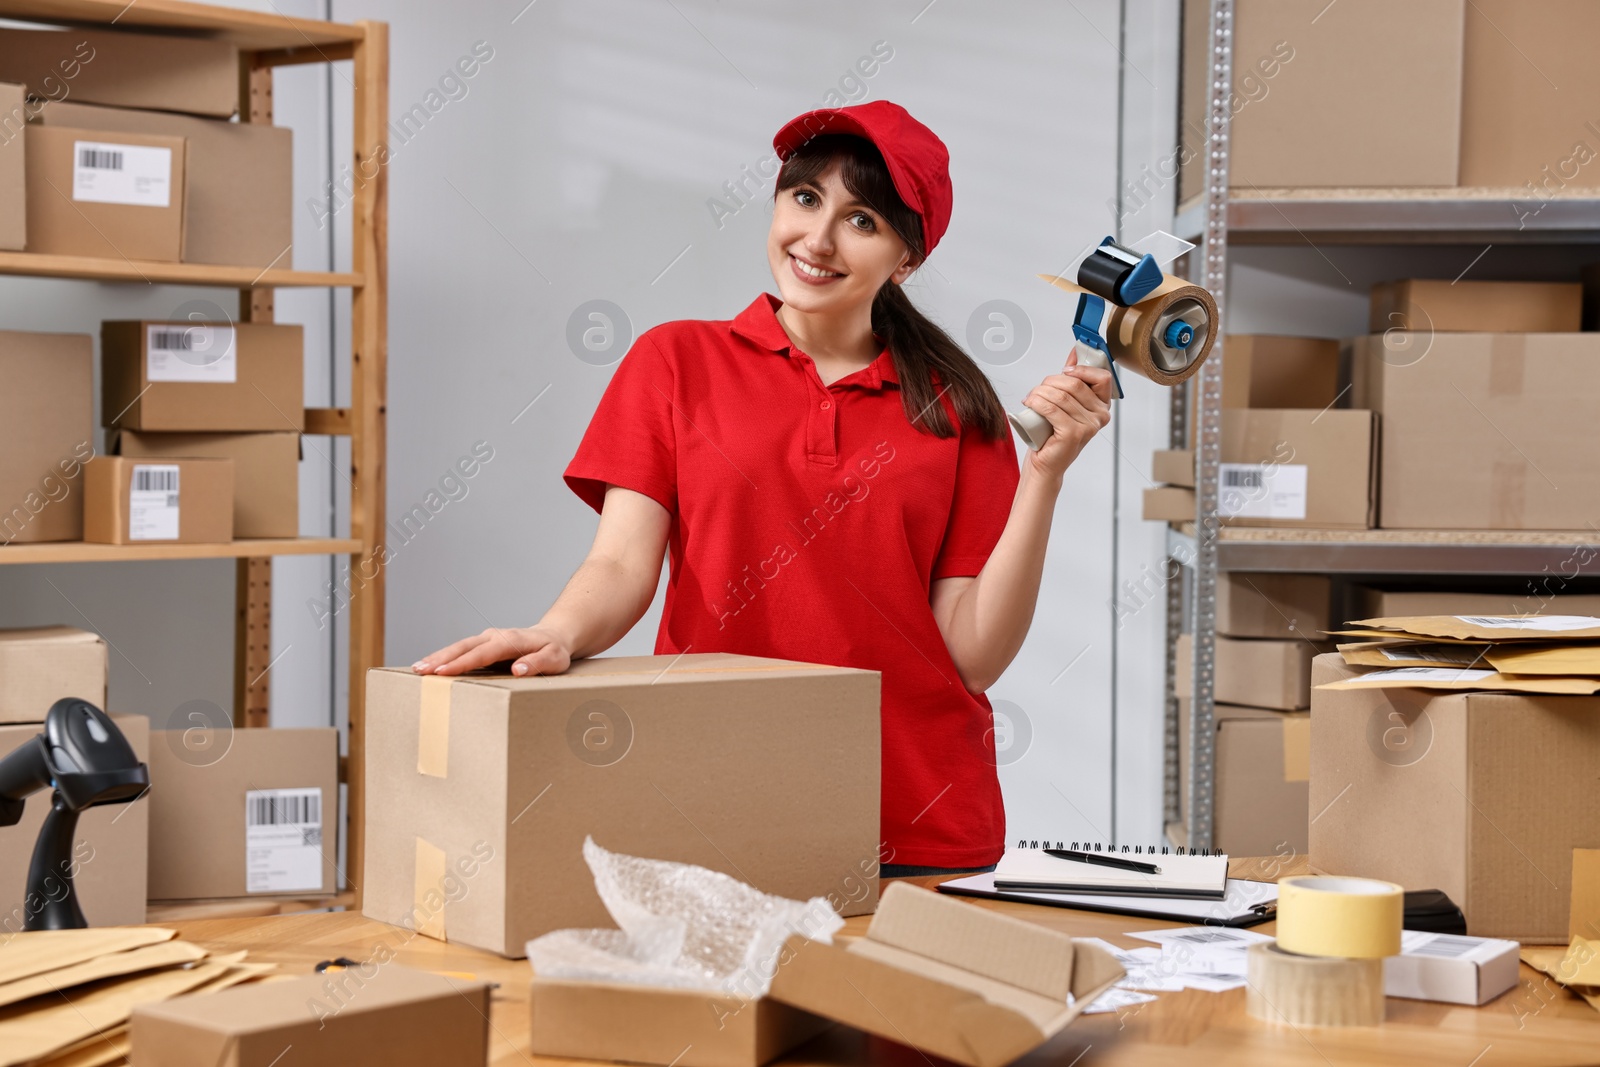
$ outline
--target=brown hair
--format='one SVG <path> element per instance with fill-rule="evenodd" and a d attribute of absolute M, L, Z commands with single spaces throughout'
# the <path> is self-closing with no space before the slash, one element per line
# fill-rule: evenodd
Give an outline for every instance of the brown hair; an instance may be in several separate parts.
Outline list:
<path fill-rule="evenodd" d="M 960 424 L 978 426 L 991 441 L 1010 432 L 1004 409 L 986 374 L 944 330 L 918 310 L 896 282 L 887 279 L 874 297 L 871 313 L 872 330 L 883 339 L 889 349 L 900 381 L 903 405 L 909 422 L 942 438 L 956 436 L 943 405 L 935 401 L 948 391 Z M 776 179 L 775 194 L 808 182 L 815 184 L 836 158 L 840 163 L 840 180 L 853 195 L 873 208 L 907 244 L 914 263 L 920 264 L 924 257 L 920 216 L 899 197 L 879 150 L 868 140 L 855 135 L 825 134 L 810 138 L 785 161 Z M 933 387 L 930 372 L 936 370 L 945 387 L 938 393 Z"/>

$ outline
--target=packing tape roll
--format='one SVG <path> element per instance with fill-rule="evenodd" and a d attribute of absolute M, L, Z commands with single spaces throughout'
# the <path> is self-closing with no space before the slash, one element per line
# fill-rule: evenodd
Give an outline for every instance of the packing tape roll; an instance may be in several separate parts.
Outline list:
<path fill-rule="evenodd" d="M 1105 333 L 1111 354 L 1117 365 L 1164 386 L 1176 385 L 1195 375 L 1213 348 L 1218 312 L 1213 296 L 1204 289 L 1171 275 L 1146 299 L 1130 307 L 1109 306 L 1111 317 Z M 1192 328 L 1195 337 L 1186 347 L 1168 344 L 1163 337 L 1171 325 L 1181 319 Z M 1091 291 L 1059 276 L 1040 274 L 1040 278 L 1071 294 L 1083 294 Z"/>
<path fill-rule="evenodd" d="M 1277 907 L 1277 944 L 1285 951 L 1303 956 L 1377 960 L 1400 953 L 1403 912 L 1403 888 L 1397 884 L 1372 879 L 1331 876 L 1297 876 L 1280 879 Z"/>
<path fill-rule="evenodd" d="M 1373 1026 L 1384 1022 L 1384 964 L 1381 958 L 1359 959 L 1331 958 L 1297 955 L 1284 951 L 1279 943 L 1263 942 L 1250 945 L 1247 951 L 1247 1013 L 1262 1020 L 1300 1026 Z M 1282 922 L 1282 899 L 1280 895 L 1280 927 Z"/>

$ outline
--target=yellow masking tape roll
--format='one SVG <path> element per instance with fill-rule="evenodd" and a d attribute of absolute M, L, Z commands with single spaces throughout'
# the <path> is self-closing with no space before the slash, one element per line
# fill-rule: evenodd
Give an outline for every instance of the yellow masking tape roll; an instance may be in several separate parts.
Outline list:
<path fill-rule="evenodd" d="M 1306 956 L 1375 959 L 1399 954 L 1403 913 L 1403 888 L 1393 883 L 1363 878 L 1328 876 L 1297 876 L 1280 879 L 1277 909 L 1277 943 L 1284 951 Z"/>

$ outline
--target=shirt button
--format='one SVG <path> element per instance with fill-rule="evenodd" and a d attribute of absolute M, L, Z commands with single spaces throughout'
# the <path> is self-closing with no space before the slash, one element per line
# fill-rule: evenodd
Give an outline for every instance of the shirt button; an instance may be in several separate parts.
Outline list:
<path fill-rule="evenodd" d="M 824 410 L 831 408 L 831 402 L 826 400 L 821 402 L 820 408 Z"/>

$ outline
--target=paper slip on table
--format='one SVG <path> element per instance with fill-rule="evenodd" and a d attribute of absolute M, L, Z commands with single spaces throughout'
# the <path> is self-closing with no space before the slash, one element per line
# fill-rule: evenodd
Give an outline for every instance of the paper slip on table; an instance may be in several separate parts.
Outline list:
<path fill-rule="evenodd" d="M 1033 1067 L 1090 1067 L 1101 1064 L 1213 1064 L 1310 1067 L 1405 1063 L 1410 1067 L 1497 1067 L 1600 1062 L 1600 1013 L 1523 963 L 1518 987 L 1480 1008 L 1389 998 L 1385 1023 L 1378 1027 L 1314 1028 L 1267 1024 L 1245 1014 L 1245 988 L 1218 994 L 1192 990 L 1158 993 L 1157 1000 L 1112 1013 L 1083 1016 L 1045 1045 L 1016 1062 Z M 492 993 L 490 1063 L 495 1067 L 591 1067 L 594 1062 L 529 1056 L 529 963 L 437 941 L 348 912 L 317 913 L 165 922 L 181 938 L 215 951 L 249 949 L 251 959 L 277 962 L 287 974 L 308 974 L 318 961 L 342 956 L 364 961 L 385 945 L 401 965 L 436 971 L 468 972 L 501 985 Z M 774 1062 L 772 1067 L 939 1067 L 942 1063 L 914 1050 L 839 1026 Z M 1125 936 L 1128 931 L 1165 928 L 1180 924 L 1002 901 L 961 898 L 973 906 L 997 909 L 1076 936 L 1099 937 L 1129 949 L 1147 944 Z M 1229 865 L 1233 876 L 1267 880 L 1306 872 L 1304 858 L 1287 861 L 1235 858 Z M 870 916 L 846 919 L 845 936 L 864 934 Z M 907 879 L 931 888 L 940 878 Z M 1270 922 L 1252 929 L 1273 934 Z"/>

